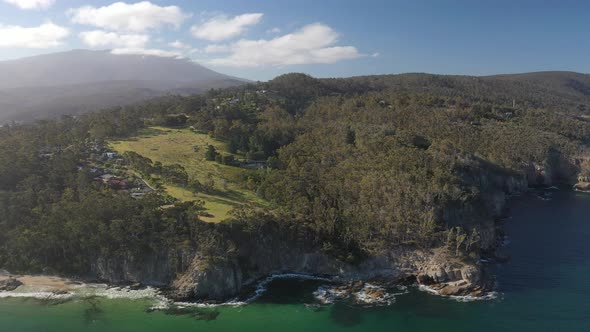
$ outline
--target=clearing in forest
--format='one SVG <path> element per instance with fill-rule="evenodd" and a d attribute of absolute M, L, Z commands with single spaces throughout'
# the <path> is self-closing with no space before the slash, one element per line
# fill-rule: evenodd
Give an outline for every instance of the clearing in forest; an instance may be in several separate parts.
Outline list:
<path fill-rule="evenodd" d="M 179 164 L 185 168 L 190 179 L 195 179 L 202 183 L 214 181 L 214 189 L 208 193 L 202 192 L 195 193 L 178 185 L 163 184 L 165 189 L 168 194 L 182 201 L 203 200 L 209 216 L 200 217 L 205 221 L 218 222 L 226 218 L 230 210 L 235 207 L 247 203 L 252 203 L 262 206 L 266 205 L 265 201 L 257 197 L 254 191 L 245 188 L 249 176 L 253 176 L 258 171 L 233 166 L 223 165 L 213 161 L 207 161 L 204 156 L 208 145 L 213 145 L 219 153 L 230 154 L 225 143 L 212 138 L 205 134 L 196 132 L 189 129 L 180 129 L 161 127 L 150 127 L 134 137 L 119 141 L 111 142 L 110 146 L 121 154 L 128 151 L 132 151 L 151 159 L 154 163 L 159 162 L 164 165 Z M 234 155 L 238 159 L 242 157 L 239 155 Z"/>

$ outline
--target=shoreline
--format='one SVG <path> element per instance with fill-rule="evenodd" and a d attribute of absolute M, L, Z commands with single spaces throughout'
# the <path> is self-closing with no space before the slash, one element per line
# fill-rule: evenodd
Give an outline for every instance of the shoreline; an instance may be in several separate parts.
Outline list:
<path fill-rule="evenodd" d="M 76 288 L 76 286 L 81 286 L 87 284 L 81 280 L 53 275 L 40 275 L 26 274 L 22 275 L 9 273 L 8 271 L 0 270 L 0 282 L 11 279 L 12 278 L 17 280 L 23 284 L 18 287 L 34 287 L 43 288 L 49 291 L 65 291 Z"/>
<path fill-rule="evenodd" d="M 357 283 L 340 283 L 332 279 L 318 276 L 299 274 L 275 274 L 258 281 L 253 291 L 248 297 L 242 299 L 236 298 L 217 303 L 176 301 L 165 296 L 163 289 L 148 286 L 133 290 L 130 286 L 117 286 L 104 283 L 87 283 L 69 278 L 49 275 L 16 275 L 0 270 L 0 281 L 15 278 L 23 283 L 12 291 L 0 291 L 0 300 L 6 298 L 31 298 L 46 301 L 66 301 L 91 297 L 102 297 L 108 299 L 152 300 L 153 304 L 146 310 L 150 311 L 167 310 L 186 307 L 205 308 L 228 306 L 237 307 L 254 303 L 258 299 L 268 290 L 268 284 L 277 279 L 293 279 L 323 281 L 327 283 L 318 286 L 317 290 L 313 292 L 316 303 L 306 303 L 305 306 L 331 305 L 338 301 L 353 301 L 354 305 L 365 306 L 380 306 L 394 304 L 396 296 L 407 294 L 410 287 L 420 291 L 462 302 L 466 302 L 497 299 L 497 292 L 487 292 L 482 296 L 453 296 L 442 294 L 434 288 L 416 283 L 409 285 L 382 285 L 377 282 L 365 281 L 357 281 Z"/>

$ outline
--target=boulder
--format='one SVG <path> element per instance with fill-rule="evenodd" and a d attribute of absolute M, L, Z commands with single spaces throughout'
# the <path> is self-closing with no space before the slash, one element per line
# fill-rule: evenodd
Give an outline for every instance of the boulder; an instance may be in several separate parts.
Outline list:
<path fill-rule="evenodd" d="M 13 277 L 9 277 L 9 278 L 0 281 L 0 291 L 12 291 L 22 285 L 22 282 L 21 282 L 17 279 Z"/>
<path fill-rule="evenodd" d="M 379 288 L 373 288 L 375 289 L 370 289 L 366 291 L 367 296 L 372 300 L 375 301 L 384 297 L 386 294 L 384 290 Z"/>
<path fill-rule="evenodd" d="M 364 286 L 365 284 L 363 281 L 359 280 L 357 280 L 350 284 L 350 291 L 353 292 L 357 292 L 361 290 Z"/>
<path fill-rule="evenodd" d="M 189 268 L 185 273 L 175 280 L 172 286 L 173 290 L 169 296 L 177 300 L 196 299 L 217 302 L 226 300 L 234 296 L 240 292 L 243 282 L 242 272 L 237 263 L 230 261 L 214 265 L 202 261 L 196 257 Z"/>
<path fill-rule="evenodd" d="M 53 290 L 52 293 L 55 295 L 64 295 L 69 294 L 69 290 L 68 290 L 64 288 L 60 288 L 60 289 Z"/>

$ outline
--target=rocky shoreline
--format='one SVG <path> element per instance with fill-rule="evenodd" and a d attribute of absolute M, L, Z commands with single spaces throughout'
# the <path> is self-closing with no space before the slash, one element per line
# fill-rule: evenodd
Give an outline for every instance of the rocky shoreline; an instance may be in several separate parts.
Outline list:
<path fill-rule="evenodd" d="M 576 191 L 590 193 L 590 182 L 577 182 L 573 187 L 574 190 Z"/>

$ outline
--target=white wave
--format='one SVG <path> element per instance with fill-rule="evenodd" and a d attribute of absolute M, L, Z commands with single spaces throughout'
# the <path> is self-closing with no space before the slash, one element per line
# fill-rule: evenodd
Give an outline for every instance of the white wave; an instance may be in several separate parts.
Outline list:
<path fill-rule="evenodd" d="M 421 292 L 422 291 L 435 295 L 440 295 L 439 291 L 436 290 L 428 286 L 420 284 L 419 286 L 418 284 L 418 288 Z"/>
<path fill-rule="evenodd" d="M 459 302 L 464 302 L 481 301 L 492 300 L 498 298 L 498 293 L 494 291 L 490 292 L 486 292 L 483 296 L 475 296 L 467 295 L 463 296 L 451 295 L 443 295 L 437 290 L 425 285 L 418 285 L 418 290 L 426 292 L 435 295 L 444 297 L 452 299 Z"/>
<path fill-rule="evenodd" d="M 332 304 L 335 300 L 342 299 L 348 296 L 349 292 L 346 290 L 328 286 L 320 286 L 317 290 L 313 292 L 314 297 L 322 304 Z"/>
<path fill-rule="evenodd" d="M 378 286 L 370 284 L 365 284 L 365 286 L 359 291 L 353 294 L 354 297 L 357 303 L 380 306 L 385 305 L 392 305 L 395 301 L 395 295 L 391 293 L 387 293 L 383 287 Z M 375 292 L 373 291 L 382 292 L 383 295 L 375 297 L 375 295 L 371 295 L 371 292 Z"/>
<path fill-rule="evenodd" d="M 224 302 L 220 303 L 213 303 L 191 302 L 173 302 L 171 301 L 166 304 L 168 305 L 159 309 L 168 309 L 171 305 L 181 308 L 186 307 L 209 308 L 224 306 L 236 306 L 234 307 L 242 306 L 248 304 L 247 302 L 234 300 Z M 152 307 L 154 309 L 158 309 L 153 307 Z"/>
<path fill-rule="evenodd" d="M 69 299 L 74 297 L 74 293 L 58 294 L 51 292 L 23 292 L 7 291 L 5 292 L 0 292 L 0 298 L 24 298 L 47 299 Z"/>
<path fill-rule="evenodd" d="M 355 303 L 363 305 L 379 306 L 390 305 L 395 302 L 396 296 L 408 293 L 407 287 L 403 286 L 398 286 L 397 289 L 401 291 L 395 293 L 387 292 L 385 288 L 381 286 L 365 283 L 361 289 L 355 292 L 351 292 L 347 287 L 337 286 L 333 287 L 329 286 L 321 286 L 313 293 L 314 297 L 322 304 L 331 304 L 338 300 L 342 300 L 350 298 L 354 299 Z"/>
<path fill-rule="evenodd" d="M 316 276 L 304 274 L 273 274 L 262 281 L 258 283 L 258 284 L 254 292 L 254 295 L 242 302 L 251 303 L 257 299 L 264 294 L 267 290 L 267 285 L 271 282 L 276 279 L 292 279 L 313 280 L 331 282 L 332 279 Z"/>
<path fill-rule="evenodd" d="M 497 298 L 499 296 L 497 292 L 493 291 L 492 292 L 488 292 L 484 295 L 479 297 L 472 296 L 466 295 L 468 296 L 450 296 L 448 297 L 459 302 L 463 302 L 482 301 L 493 300 Z"/>
<path fill-rule="evenodd" d="M 85 298 L 95 296 L 110 299 L 153 299 L 160 300 L 164 299 L 155 288 L 149 287 L 143 289 L 135 290 L 128 288 L 124 288 L 118 287 L 110 288 L 105 284 L 82 284 L 69 286 L 66 293 L 53 287 L 37 286 L 22 286 L 12 291 L 8 291 L 0 292 L 0 298 L 25 298 L 48 299 L 66 299 Z"/>
<path fill-rule="evenodd" d="M 237 298 L 220 303 L 187 302 L 179 302 L 167 301 L 165 305 L 159 308 L 151 307 L 151 309 L 158 310 L 158 309 L 163 310 L 167 309 L 172 305 L 180 307 L 194 307 L 207 308 L 223 306 L 233 306 L 235 307 L 250 304 L 259 298 L 267 291 L 267 287 L 269 283 L 276 279 L 290 279 L 313 280 L 331 282 L 331 279 L 307 274 L 301 274 L 289 273 L 287 274 L 274 274 L 267 277 L 260 281 L 256 286 L 253 292 L 253 295 L 244 300 L 240 300 Z"/>

